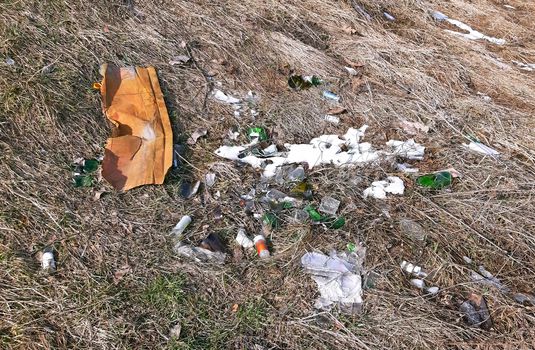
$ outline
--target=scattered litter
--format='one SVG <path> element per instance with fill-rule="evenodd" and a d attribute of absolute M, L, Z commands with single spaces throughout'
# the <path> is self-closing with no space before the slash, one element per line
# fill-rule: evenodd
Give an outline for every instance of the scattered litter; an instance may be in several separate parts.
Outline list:
<path fill-rule="evenodd" d="M 510 9 L 515 10 L 516 8 L 510 5 L 505 4 L 504 6 L 503 4 L 504 7 Z"/>
<path fill-rule="evenodd" d="M 173 160 L 172 165 L 173 169 L 178 169 L 181 165 L 182 167 L 183 160 L 186 152 L 186 148 L 184 145 L 180 144 L 174 144 L 173 147 Z"/>
<path fill-rule="evenodd" d="M 438 293 L 440 289 L 436 286 L 433 286 L 426 289 L 427 294 L 428 293 L 433 295 Z"/>
<path fill-rule="evenodd" d="M 244 227 L 240 227 L 238 230 L 237 235 L 235 239 L 238 243 L 240 245 L 246 249 L 251 248 L 255 245 L 254 243 L 247 235 Z"/>
<path fill-rule="evenodd" d="M 101 188 L 101 189 L 95 191 L 93 198 L 94 202 L 95 201 L 101 200 L 99 199 L 101 198 L 103 194 L 107 192 L 105 189 Z"/>
<path fill-rule="evenodd" d="M 340 120 L 340 118 L 336 116 L 332 115 L 325 115 L 324 118 L 324 120 L 333 124 L 339 124 Z"/>
<path fill-rule="evenodd" d="M 53 249 L 49 247 L 43 250 L 41 261 L 42 268 L 44 272 L 49 273 L 54 272 L 56 269 L 56 264 L 54 256 Z"/>
<path fill-rule="evenodd" d="M 404 192 L 404 184 L 402 180 L 398 177 L 394 176 L 388 176 L 387 180 L 377 181 L 372 182 L 371 186 L 365 189 L 363 193 L 364 198 L 367 198 L 369 196 L 379 199 L 386 199 L 386 193 L 398 194 L 402 195 Z"/>
<path fill-rule="evenodd" d="M 477 95 L 482 99 L 487 102 L 493 101 L 491 100 L 493 99 L 489 96 L 483 93 L 479 92 L 477 92 Z"/>
<path fill-rule="evenodd" d="M 387 146 L 391 147 L 392 151 L 395 155 L 400 156 L 406 158 L 410 160 L 422 160 L 424 156 L 425 147 L 420 144 L 415 142 L 413 139 L 410 139 L 406 141 L 391 140 L 387 142 Z"/>
<path fill-rule="evenodd" d="M 535 306 L 535 296 L 533 295 L 522 293 L 516 293 L 515 295 L 514 293 L 513 299 L 518 303 L 525 306 Z"/>
<path fill-rule="evenodd" d="M 419 122 L 411 122 L 406 120 L 402 120 L 399 124 L 400 124 L 400 126 L 407 134 L 412 135 L 416 135 L 420 133 L 420 132 L 425 133 L 429 132 L 429 127 Z"/>
<path fill-rule="evenodd" d="M 10 57 L 6 57 L 5 62 L 6 64 L 11 66 L 15 64 L 15 61 Z"/>
<path fill-rule="evenodd" d="M 445 187 L 450 186 L 452 182 L 452 174 L 447 171 L 443 171 L 435 173 L 423 175 L 418 177 L 416 181 L 417 184 L 422 187 L 426 187 L 434 189 L 441 189 Z"/>
<path fill-rule="evenodd" d="M 221 146 L 215 152 L 218 156 L 248 164 L 255 168 L 264 170 L 263 175 L 266 179 L 277 175 L 278 168 L 286 164 L 307 163 L 309 168 L 324 164 L 332 164 L 336 166 L 373 162 L 383 156 L 397 156 L 412 159 L 422 159 L 425 148 L 411 139 L 405 142 L 393 140 L 387 142 L 390 151 L 374 151 L 370 143 L 363 143 L 359 142 L 368 126 L 364 125 L 359 129 L 349 128 L 346 134 L 341 137 L 337 135 L 325 135 L 312 139 L 309 144 L 284 144 L 286 151 L 280 152 L 275 156 L 267 158 L 261 158 L 250 154 L 250 148 L 256 144 L 254 142 L 241 146 Z"/>
<path fill-rule="evenodd" d="M 342 312 L 353 314 L 360 312 L 362 305 L 362 282 L 361 275 L 363 272 L 363 262 L 365 257 L 366 249 L 359 245 L 356 252 L 350 253 L 343 252 L 338 254 L 335 250 L 328 256 L 316 252 L 304 254 L 301 259 L 301 263 L 306 273 L 309 273 L 317 284 L 321 296 L 315 303 L 315 308 L 330 310 L 334 305 L 338 305 Z"/>
<path fill-rule="evenodd" d="M 448 17 L 444 14 L 438 11 L 434 11 L 431 15 L 435 20 L 440 21 L 446 20 Z"/>
<path fill-rule="evenodd" d="M 104 64 L 101 68 L 103 79 L 100 85 L 103 112 L 113 125 L 112 136 L 107 142 L 102 167 L 102 175 L 115 189 L 125 191 L 138 186 L 149 184 L 162 184 L 168 169 L 171 167 L 173 159 L 173 142 L 172 131 L 168 114 L 158 80 L 156 70 L 152 67 L 145 68 L 137 67 L 120 67 L 110 64 Z"/>
<path fill-rule="evenodd" d="M 260 141 L 260 142 L 268 140 L 268 136 L 266 130 L 262 127 L 252 127 L 248 129 L 247 134 L 250 141 Z"/>
<path fill-rule="evenodd" d="M 214 98 L 221 102 L 229 104 L 237 104 L 241 102 L 241 100 L 237 98 L 227 95 L 220 90 L 216 89 L 215 91 L 214 89 Z"/>
<path fill-rule="evenodd" d="M 187 181 L 183 181 L 181 184 L 181 196 L 186 199 L 189 199 L 196 195 L 200 187 L 201 182 L 200 181 L 196 181 L 193 185 Z"/>
<path fill-rule="evenodd" d="M 340 204 L 340 201 L 334 198 L 326 196 L 322 198 L 322 200 L 318 209 L 319 211 L 333 216 L 337 214 L 336 213 Z"/>
<path fill-rule="evenodd" d="M 423 271 L 421 267 L 413 264 L 406 261 L 403 261 L 400 266 L 402 270 L 409 274 L 419 278 L 423 278 L 427 277 L 427 273 Z"/>
<path fill-rule="evenodd" d="M 180 323 L 175 324 L 170 330 L 169 335 L 170 338 L 175 339 L 175 340 L 180 338 L 181 331 L 181 327 Z"/>
<path fill-rule="evenodd" d="M 200 137 L 206 136 L 208 132 L 208 130 L 204 128 L 200 128 L 196 130 L 195 130 L 193 134 L 191 136 L 187 141 L 188 144 L 190 145 L 194 145 Z"/>
<path fill-rule="evenodd" d="M 469 32 L 467 33 L 463 33 L 445 29 L 446 32 L 471 40 L 483 39 L 495 44 L 499 45 L 503 45 L 507 42 L 505 40 L 487 36 L 478 31 L 471 28 L 471 27 L 460 21 L 452 19 L 442 13 L 435 11 L 432 15 L 435 20 L 440 21 L 446 21 L 451 24 L 456 26 L 463 31 Z"/>
<path fill-rule="evenodd" d="M 205 176 L 205 183 L 206 187 L 210 188 L 210 187 L 214 186 L 216 179 L 216 174 L 214 173 L 207 173 Z"/>
<path fill-rule="evenodd" d="M 174 251 L 177 255 L 185 257 L 192 259 L 197 262 L 205 262 L 219 264 L 224 264 L 226 254 L 221 252 L 214 252 L 204 248 L 200 247 L 195 247 L 179 242 L 174 246 Z"/>
<path fill-rule="evenodd" d="M 96 159 L 85 159 L 82 158 L 75 160 L 73 175 L 73 181 L 74 187 L 92 187 L 96 182 L 94 174 L 98 169 L 100 162 Z"/>
<path fill-rule="evenodd" d="M 478 327 L 489 331 L 492 327 L 492 322 L 485 299 L 483 296 L 471 293 L 466 301 L 463 302 L 460 306 L 460 310 L 463 314 L 466 321 L 470 326 Z"/>
<path fill-rule="evenodd" d="M 464 147 L 466 147 L 471 150 L 479 153 L 491 156 L 496 156 L 500 155 L 500 153 L 494 149 L 487 146 L 479 142 L 476 142 L 472 141 L 468 144 L 463 144 Z"/>
<path fill-rule="evenodd" d="M 170 65 L 183 65 L 188 63 L 191 59 L 190 57 L 184 55 L 180 55 L 172 58 L 169 62 Z"/>
<path fill-rule="evenodd" d="M 357 12 L 368 21 L 372 20 L 371 19 L 371 15 L 367 12 L 365 11 L 363 7 L 358 4 L 356 0 L 351 0 L 351 4 L 355 11 Z"/>
<path fill-rule="evenodd" d="M 504 286 L 499 279 L 495 277 L 482 266 L 479 266 L 479 273 L 475 271 L 471 271 L 470 277 L 472 281 L 480 283 L 494 287 L 503 292 L 506 293 L 510 291 L 508 287 Z"/>
<path fill-rule="evenodd" d="M 192 219 L 190 216 L 186 215 L 181 218 L 181 219 L 172 230 L 170 234 L 170 236 L 172 236 L 175 241 L 180 241 L 183 235 L 183 233 L 189 224 L 191 223 Z"/>
<path fill-rule="evenodd" d="M 357 76 L 358 74 L 357 70 L 351 67 L 344 66 L 346 67 L 344 67 L 348 73 L 352 76 Z"/>
<path fill-rule="evenodd" d="M 535 63 L 523 63 L 515 60 L 511 61 L 516 65 L 520 67 L 520 69 L 527 71 L 534 71 L 535 69 Z"/>
<path fill-rule="evenodd" d="M 425 240 L 426 236 L 426 232 L 422 226 L 415 221 L 410 219 L 401 219 L 399 225 L 401 230 L 403 234 L 410 238 L 418 241 L 422 241 Z"/>
<path fill-rule="evenodd" d="M 387 12 L 383 12 L 383 16 L 389 21 L 395 21 L 395 17 L 394 17 L 388 13 Z"/>
<path fill-rule="evenodd" d="M 425 282 L 421 279 L 411 279 L 410 281 L 411 285 L 412 285 L 419 289 L 424 289 L 425 285 Z"/>
<path fill-rule="evenodd" d="M 315 87 L 321 85 L 323 82 L 319 77 L 315 76 L 307 76 L 293 75 L 288 79 L 288 83 L 289 87 L 295 90 L 303 90 L 308 89 L 311 87 Z"/>
<path fill-rule="evenodd" d="M 258 256 L 263 259 L 269 257 L 270 255 L 265 238 L 261 235 L 258 235 L 254 237 L 254 244 L 256 248 Z"/>
<path fill-rule="evenodd" d="M 338 102 L 340 101 L 340 96 L 330 91 L 326 90 L 322 92 L 324 98 Z"/>
<path fill-rule="evenodd" d="M 215 252 L 224 252 L 225 248 L 219 236 L 215 233 L 210 233 L 200 244 L 201 247 L 208 250 Z"/>
<path fill-rule="evenodd" d="M 419 171 L 419 169 L 417 168 L 413 168 L 412 165 L 411 165 L 407 163 L 396 163 L 395 166 L 396 170 L 400 171 L 404 173 L 418 173 Z"/>
<path fill-rule="evenodd" d="M 235 131 L 231 129 L 230 128 L 227 134 L 227 137 L 231 140 L 237 140 L 240 134 L 238 131 Z"/>

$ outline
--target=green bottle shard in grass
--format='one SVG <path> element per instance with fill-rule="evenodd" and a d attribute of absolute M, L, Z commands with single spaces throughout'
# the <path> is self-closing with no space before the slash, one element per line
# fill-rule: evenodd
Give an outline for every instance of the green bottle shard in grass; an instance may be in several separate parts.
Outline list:
<path fill-rule="evenodd" d="M 444 171 L 436 173 L 432 174 L 429 174 L 418 177 L 416 181 L 419 186 L 435 189 L 440 189 L 451 185 L 452 181 L 452 176 L 450 172 Z"/>

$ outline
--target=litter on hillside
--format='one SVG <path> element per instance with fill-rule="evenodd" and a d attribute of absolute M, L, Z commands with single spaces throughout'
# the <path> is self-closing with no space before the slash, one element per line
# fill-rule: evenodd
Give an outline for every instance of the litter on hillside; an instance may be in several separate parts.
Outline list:
<path fill-rule="evenodd" d="M 232 96 L 228 95 L 224 93 L 220 90 L 216 89 L 213 95 L 215 99 L 221 102 L 229 104 L 237 104 L 241 102 L 241 100 Z"/>
<path fill-rule="evenodd" d="M 471 27 L 460 21 L 452 19 L 440 12 L 436 11 L 432 13 L 433 18 L 438 21 L 445 21 L 451 24 L 456 26 L 463 31 L 467 32 L 469 33 L 458 32 L 446 29 L 445 31 L 452 34 L 471 40 L 483 39 L 495 44 L 499 45 L 503 45 L 507 42 L 503 39 L 499 39 L 494 37 L 487 36 L 482 33 L 471 28 Z"/>
<path fill-rule="evenodd" d="M 487 305 L 485 298 L 483 296 L 471 293 L 466 300 L 460 305 L 460 309 L 466 321 L 470 326 L 477 327 L 487 330 L 491 329 L 493 324 Z"/>
<path fill-rule="evenodd" d="M 121 68 L 111 64 L 105 64 L 100 68 L 103 79 L 99 86 L 102 97 L 102 107 L 106 116 L 113 126 L 111 138 L 107 141 L 102 167 L 102 175 L 115 189 L 125 191 L 138 186 L 149 184 L 162 184 L 173 160 L 173 140 L 170 122 L 155 68 L 127 67 Z"/>
<path fill-rule="evenodd" d="M 453 180 L 452 179 L 453 177 L 451 172 L 447 171 L 441 171 L 436 173 L 423 175 L 417 178 L 416 182 L 419 186 L 434 189 L 441 189 L 445 187 L 450 186 Z"/>
<path fill-rule="evenodd" d="M 363 193 L 364 198 L 371 197 L 379 199 L 385 199 L 387 193 L 402 195 L 404 192 L 404 185 L 403 181 L 399 177 L 393 176 L 389 176 L 386 180 L 376 181 L 372 182 L 371 186 L 365 189 Z"/>
<path fill-rule="evenodd" d="M 293 75 L 288 79 L 288 83 L 289 87 L 295 90 L 303 90 L 308 89 L 311 87 L 315 87 L 321 85 L 323 82 L 319 77 L 315 76 L 307 76 Z"/>
<path fill-rule="evenodd" d="M 305 272 L 311 275 L 318 287 L 321 296 L 316 300 L 315 307 L 318 309 L 330 310 L 334 305 L 338 305 L 342 312 L 350 314 L 355 314 L 361 311 L 362 305 L 362 281 L 363 267 L 366 251 L 365 247 L 359 246 L 356 252 L 349 253 L 345 252 L 338 253 L 334 251 L 328 256 L 316 252 L 304 254 L 300 260 Z"/>
<path fill-rule="evenodd" d="M 479 142 L 476 142 L 472 141 L 468 144 L 463 144 L 463 146 L 473 151 L 483 154 L 491 156 L 499 156 L 500 154 L 499 152 L 494 149 L 487 146 Z"/>
<path fill-rule="evenodd" d="M 535 69 L 535 63 L 524 63 L 519 61 L 513 60 L 512 63 L 520 67 L 520 69 L 527 71 L 534 71 Z"/>
<path fill-rule="evenodd" d="M 45 248 L 42 254 L 41 261 L 42 268 L 44 272 L 49 273 L 54 272 L 56 269 L 56 263 L 53 250 L 52 248 Z"/>
<path fill-rule="evenodd" d="M 215 152 L 218 156 L 250 165 L 254 168 L 263 170 L 264 177 L 270 178 L 276 175 L 277 169 L 286 164 L 307 163 L 310 169 L 321 164 L 338 166 L 374 162 L 382 157 L 395 156 L 404 157 L 410 159 L 423 159 L 425 147 L 411 140 L 403 142 L 395 140 L 387 141 L 388 151 L 375 151 L 371 144 L 366 142 L 359 142 L 369 126 L 365 125 L 358 129 L 350 128 L 342 138 L 337 135 L 322 135 L 311 140 L 309 144 L 285 144 L 285 151 L 276 153 L 272 156 L 266 157 L 259 157 L 252 154 L 251 149 L 258 147 L 255 139 L 249 144 L 241 146 L 221 146 Z"/>

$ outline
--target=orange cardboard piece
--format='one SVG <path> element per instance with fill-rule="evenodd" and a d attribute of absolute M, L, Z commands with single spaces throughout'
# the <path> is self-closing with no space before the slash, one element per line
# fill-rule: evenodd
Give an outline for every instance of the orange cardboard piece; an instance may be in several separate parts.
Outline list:
<path fill-rule="evenodd" d="M 111 137 L 107 141 L 102 167 L 102 175 L 115 189 L 126 191 L 135 187 L 147 184 L 162 184 L 166 174 L 172 163 L 172 131 L 167 111 L 156 73 L 155 68 L 127 67 L 120 68 L 114 65 L 104 64 L 101 68 L 101 73 L 103 77 L 100 88 L 102 99 L 102 107 L 106 116 L 113 124 Z"/>

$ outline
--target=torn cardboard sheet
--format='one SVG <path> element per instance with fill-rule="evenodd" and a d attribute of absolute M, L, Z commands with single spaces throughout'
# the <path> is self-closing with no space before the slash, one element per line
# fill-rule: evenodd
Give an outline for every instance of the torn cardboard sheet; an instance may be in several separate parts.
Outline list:
<path fill-rule="evenodd" d="M 167 111 L 156 73 L 155 68 L 127 67 L 120 68 L 114 65 L 104 64 L 101 68 L 101 73 L 103 77 L 100 87 L 102 98 L 102 107 L 106 116 L 113 124 L 111 137 L 107 141 L 102 167 L 102 175 L 115 189 L 125 191 L 135 187 L 147 184 L 162 184 L 166 174 L 172 163 L 172 131 Z"/>

